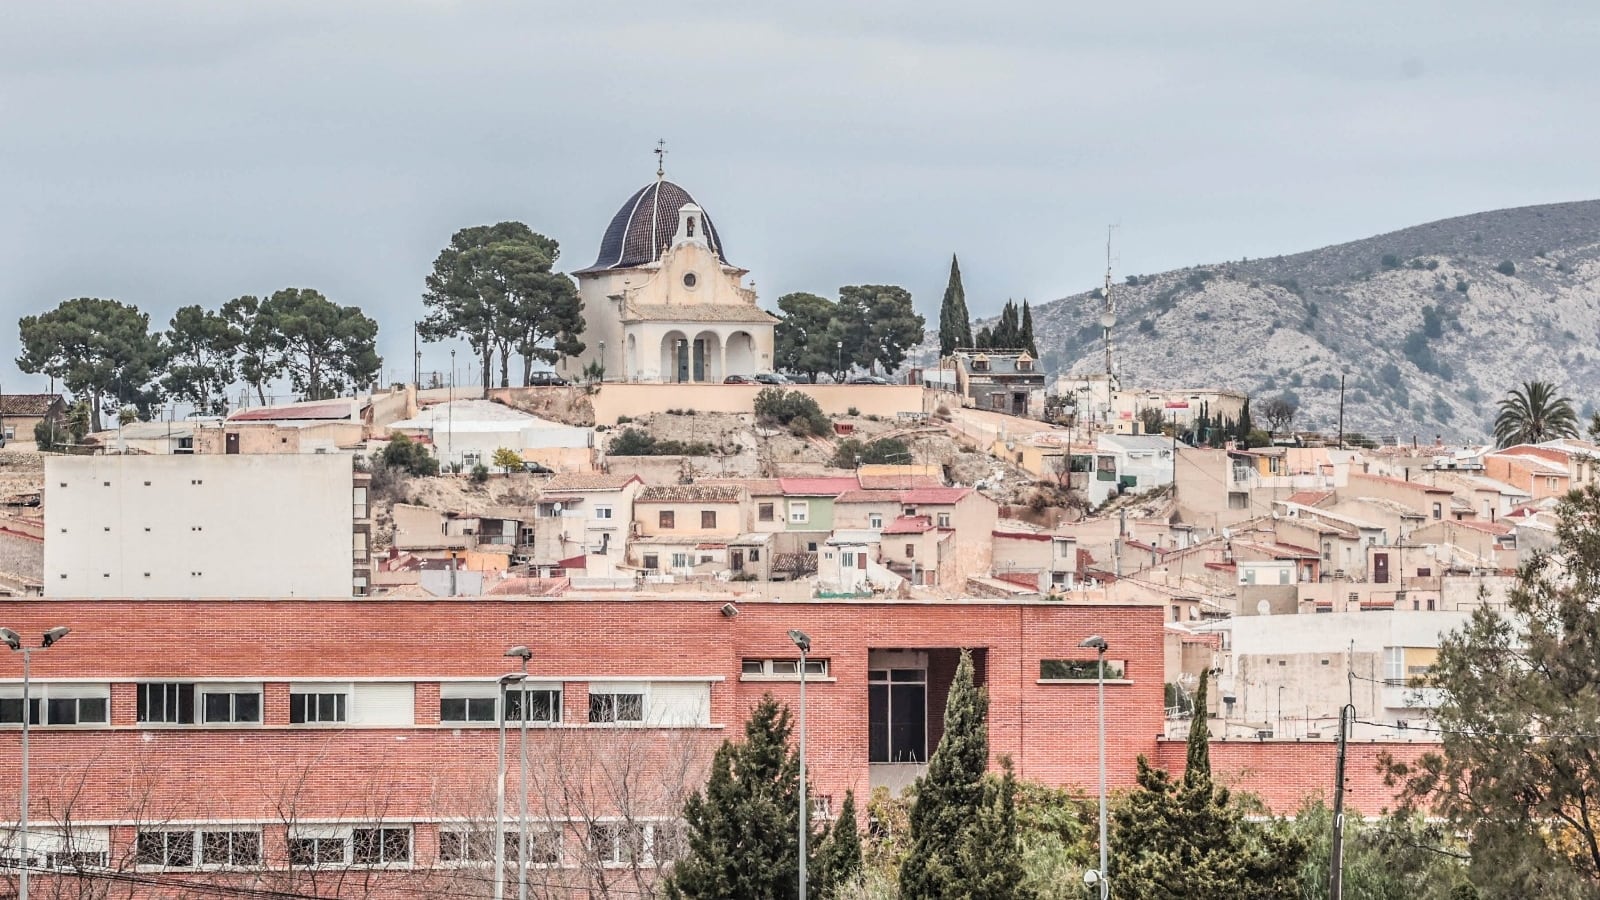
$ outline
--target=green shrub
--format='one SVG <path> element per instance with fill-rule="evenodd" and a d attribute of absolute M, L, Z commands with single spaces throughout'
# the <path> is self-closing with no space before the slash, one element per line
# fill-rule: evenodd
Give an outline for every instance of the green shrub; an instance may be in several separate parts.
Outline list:
<path fill-rule="evenodd" d="M 828 419 L 822 412 L 816 400 L 803 392 L 768 386 L 758 393 L 754 402 L 754 412 L 762 424 L 788 426 L 792 433 L 801 436 L 812 434 L 822 435 L 828 433 L 831 427 Z"/>
<path fill-rule="evenodd" d="M 381 464 L 388 468 L 401 470 L 415 476 L 433 476 L 439 474 L 439 462 L 424 445 L 414 441 L 404 434 L 395 434 L 378 457 Z"/>
<path fill-rule="evenodd" d="M 489 471 L 487 467 L 481 463 L 473 465 L 470 477 L 474 484 L 482 484 L 488 481 Z"/>
<path fill-rule="evenodd" d="M 611 441 L 608 452 L 614 456 L 703 456 L 716 454 L 716 448 L 708 442 L 696 441 L 661 440 L 637 428 L 629 427 L 621 430 Z"/>
<path fill-rule="evenodd" d="M 1381 259 L 1381 263 L 1384 268 L 1398 268 L 1401 263 L 1397 255 L 1392 254 L 1384 254 Z"/>
<path fill-rule="evenodd" d="M 616 424 L 620 426 L 630 423 L 634 421 L 633 417 L 624 414 L 617 417 Z"/>
<path fill-rule="evenodd" d="M 857 407 L 852 406 L 847 409 L 847 415 L 853 417 L 857 417 L 860 415 L 859 410 Z"/>
<path fill-rule="evenodd" d="M 837 468 L 852 468 L 858 465 L 906 463 L 911 461 L 911 455 L 905 442 L 897 438 L 881 438 L 865 443 L 855 438 L 847 438 L 836 443 L 834 455 L 828 464 Z"/>
<path fill-rule="evenodd" d="M 1516 268 L 1514 263 L 1508 259 L 1500 263 L 1496 266 L 1496 270 L 1502 274 L 1508 276 L 1512 276 L 1516 274 Z"/>

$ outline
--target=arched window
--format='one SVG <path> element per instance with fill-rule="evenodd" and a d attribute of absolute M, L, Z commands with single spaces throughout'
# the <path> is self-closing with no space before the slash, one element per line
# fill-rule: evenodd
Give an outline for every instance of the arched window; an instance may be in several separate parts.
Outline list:
<path fill-rule="evenodd" d="M 695 237 L 695 218 L 691 216 L 686 219 L 686 233 L 687 237 L 691 238 Z"/>

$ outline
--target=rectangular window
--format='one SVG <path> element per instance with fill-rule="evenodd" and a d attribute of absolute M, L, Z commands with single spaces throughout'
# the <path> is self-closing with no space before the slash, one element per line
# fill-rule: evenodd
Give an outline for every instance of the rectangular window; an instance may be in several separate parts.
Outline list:
<path fill-rule="evenodd" d="M 885 669 L 869 671 L 869 762 L 886 763 L 923 763 L 927 761 L 927 698 L 926 669 Z"/>
<path fill-rule="evenodd" d="M 905 546 L 905 558 L 910 559 L 915 557 L 915 545 L 911 543 L 907 543 Z"/>
<path fill-rule="evenodd" d="M 795 658 L 778 658 L 774 659 L 744 658 L 741 665 L 741 674 L 789 677 L 798 677 L 799 667 L 799 660 Z M 827 677 L 829 670 L 829 660 L 825 658 L 808 658 L 806 660 L 805 670 L 808 676 L 816 676 Z"/>
<path fill-rule="evenodd" d="M 1406 681 L 1405 647 L 1386 647 L 1385 652 L 1385 681 L 1390 685 L 1404 685 Z"/>
<path fill-rule="evenodd" d="M 937 527 L 943 528 L 947 528 L 951 527 L 951 515 L 948 513 L 937 513 Z"/>
<path fill-rule="evenodd" d="M 1039 679 L 1044 680 L 1083 680 L 1094 681 L 1098 680 L 1098 661 L 1093 659 L 1086 660 L 1041 659 Z M 1108 680 L 1119 680 L 1125 678 L 1125 661 L 1107 659 L 1105 663 L 1104 677 Z M 1179 615 L 1179 607 L 1173 606 L 1175 620 Z"/>
<path fill-rule="evenodd" d="M 261 833 L 256 831 L 201 831 L 201 864 L 207 866 L 245 867 L 259 865 L 261 861 Z"/>
<path fill-rule="evenodd" d="M 774 520 L 774 503 L 760 503 L 757 508 L 758 516 L 758 521 L 765 522 L 770 522 Z"/>
<path fill-rule="evenodd" d="M 760 561 L 760 552 L 759 548 L 753 548 L 748 551 L 748 561 L 753 563 Z"/>
<path fill-rule="evenodd" d="M 800 501 L 791 501 L 788 505 L 788 521 L 791 523 L 801 524 L 809 522 L 809 503 L 802 500 Z"/>
<path fill-rule="evenodd" d="M 672 555 L 672 566 L 675 568 L 685 568 L 690 565 L 688 552 L 674 552 Z"/>
<path fill-rule="evenodd" d="M 843 552 L 841 555 L 841 563 L 844 568 L 853 568 L 855 565 L 855 552 Z"/>
<path fill-rule="evenodd" d="M 346 722 L 347 718 L 347 693 L 331 691 L 327 692 L 290 692 L 290 720 L 292 724 L 312 724 Z"/>
<path fill-rule="evenodd" d="M 29 697 L 29 725 L 81 725 L 109 723 L 109 698 L 105 696 L 72 696 L 75 687 L 81 692 L 82 686 L 61 685 L 48 689 L 48 695 L 37 686 L 33 690 L 41 695 Z M 0 725 L 21 725 L 23 706 L 19 687 L 17 696 L 0 696 Z"/>
<path fill-rule="evenodd" d="M 170 724 L 193 724 L 195 720 L 195 685 L 179 683 L 139 683 L 136 691 L 137 721 L 141 723 Z"/>
<path fill-rule="evenodd" d="M 490 723 L 497 722 L 496 701 L 494 697 L 440 697 L 440 723 Z"/>
<path fill-rule="evenodd" d="M 659 570 L 659 558 L 658 554 L 652 553 L 643 554 L 643 567 L 648 570 Z"/>
<path fill-rule="evenodd" d="M 528 722 L 555 723 L 561 721 L 561 690 L 554 688 L 530 688 L 523 690 L 514 690 L 507 693 L 507 720 L 518 722 L 522 721 L 524 708 L 528 711 Z"/>
<path fill-rule="evenodd" d="M 594 518 L 598 520 L 609 520 L 613 518 L 613 507 L 609 505 L 596 505 L 594 512 Z"/>
<path fill-rule="evenodd" d="M 341 835 L 325 835 L 316 837 L 292 836 L 287 841 L 288 859 L 291 866 L 311 867 L 320 866 L 339 866 L 347 864 L 347 856 L 349 839 Z"/>
<path fill-rule="evenodd" d="M 646 859 L 647 846 L 645 826 L 637 823 L 611 822 L 594 824 L 591 828 L 590 839 L 591 851 L 596 861 L 603 865 L 624 865 Z"/>
<path fill-rule="evenodd" d="M 644 718 L 644 695 L 640 693 L 591 693 L 589 697 L 589 723 L 635 723 L 642 722 Z"/>
<path fill-rule="evenodd" d="M 202 688 L 202 711 L 205 724 L 244 724 L 261 722 L 262 698 L 260 689 L 231 690 Z"/>
<path fill-rule="evenodd" d="M 670 530 L 675 528 L 675 512 L 671 510 L 661 510 L 658 514 L 658 528 L 665 530 Z"/>
<path fill-rule="evenodd" d="M 873 513 L 868 515 L 868 527 L 871 529 L 881 529 L 883 526 L 883 518 L 881 514 L 877 513 Z"/>
<path fill-rule="evenodd" d="M 153 866 L 171 868 L 193 868 L 196 864 L 195 832 L 191 830 L 175 831 L 139 831 L 136 836 L 135 849 L 135 863 L 140 866 Z"/>
<path fill-rule="evenodd" d="M 439 832 L 439 857 L 441 862 L 492 862 L 494 858 L 494 831 L 489 829 L 458 830 L 450 829 Z M 529 832 L 528 860 L 531 864 L 546 866 L 559 865 L 561 857 L 560 833 L 540 829 Z M 513 865 L 519 854 L 519 839 L 516 822 L 509 822 L 504 833 L 506 861 Z"/>
<path fill-rule="evenodd" d="M 717 514 L 715 510 L 701 510 L 701 529 L 712 529 L 716 528 L 717 518 Z"/>
<path fill-rule="evenodd" d="M 368 827 L 353 829 L 351 834 L 352 864 L 360 866 L 387 865 L 411 862 L 411 827 Z"/>

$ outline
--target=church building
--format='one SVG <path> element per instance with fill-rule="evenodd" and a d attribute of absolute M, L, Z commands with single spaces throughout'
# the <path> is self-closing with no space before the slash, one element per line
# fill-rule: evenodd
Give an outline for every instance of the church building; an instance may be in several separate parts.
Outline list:
<path fill-rule="evenodd" d="M 721 383 L 728 375 L 748 376 L 773 369 L 775 316 L 757 307 L 755 291 L 741 282 L 748 271 L 728 263 L 720 235 L 707 214 L 683 188 L 666 179 L 659 167 L 656 180 L 631 196 L 613 218 L 602 239 L 598 257 L 592 265 L 575 273 L 583 306 L 585 352 L 567 360 L 564 369 L 575 376 L 597 361 L 604 370 L 604 381 Z"/>

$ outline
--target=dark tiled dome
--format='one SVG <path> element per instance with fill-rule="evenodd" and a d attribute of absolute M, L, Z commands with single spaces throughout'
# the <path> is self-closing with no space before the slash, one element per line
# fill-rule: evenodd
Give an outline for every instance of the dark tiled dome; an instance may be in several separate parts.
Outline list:
<path fill-rule="evenodd" d="M 670 181 L 658 180 L 639 190 L 622 205 L 605 232 L 596 261 L 584 272 L 591 272 L 633 267 L 657 261 L 676 233 L 680 207 L 695 202 L 688 192 Z M 708 214 L 702 211 L 703 227 L 710 246 L 723 263 L 727 263 L 719 235 Z"/>

